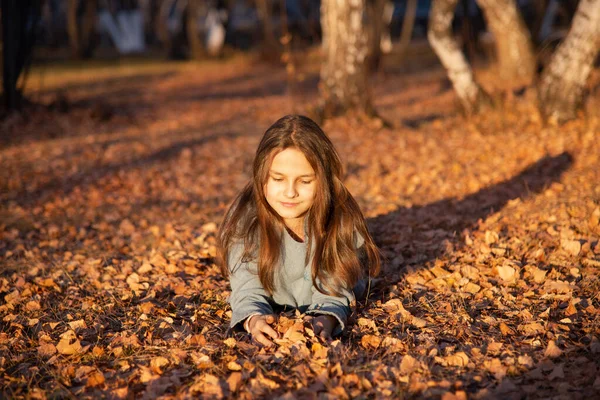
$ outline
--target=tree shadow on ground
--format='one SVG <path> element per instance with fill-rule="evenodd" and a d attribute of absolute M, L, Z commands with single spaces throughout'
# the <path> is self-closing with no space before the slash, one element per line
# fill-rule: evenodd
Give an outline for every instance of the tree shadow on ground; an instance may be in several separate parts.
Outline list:
<path fill-rule="evenodd" d="M 376 286 L 373 295 L 375 299 L 384 297 L 387 285 L 397 282 L 401 277 L 407 266 L 422 268 L 429 262 L 465 247 L 463 232 L 475 229 L 479 222 L 506 206 L 509 201 L 516 199 L 524 199 L 539 194 L 552 183 L 560 181 L 561 177 L 572 165 L 574 159 L 568 152 L 555 156 L 546 156 L 526 168 L 513 178 L 490 186 L 461 199 L 453 198 L 441 200 L 427 205 L 408 208 L 400 208 L 390 213 L 371 218 L 367 221 L 374 240 L 384 253 L 395 254 L 395 259 L 385 261 L 382 270 L 382 284 Z"/>
<path fill-rule="evenodd" d="M 53 196 L 66 197 L 76 189 L 82 189 L 95 184 L 103 178 L 122 171 L 126 171 L 133 168 L 144 168 L 158 162 L 164 162 L 176 157 L 185 149 L 201 146 L 216 140 L 225 139 L 233 139 L 245 135 L 232 131 L 178 141 L 144 156 L 127 161 L 98 166 L 94 165 L 81 171 L 70 174 L 66 176 L 60 175 L 54 177 L 44 184 L 32 191 L 25 189 L 0 197 L 0 206 L 4 206 L 13 201 L 17 202 L 20 206 L 25 208 L 37 203 L 43 203 Z"/>

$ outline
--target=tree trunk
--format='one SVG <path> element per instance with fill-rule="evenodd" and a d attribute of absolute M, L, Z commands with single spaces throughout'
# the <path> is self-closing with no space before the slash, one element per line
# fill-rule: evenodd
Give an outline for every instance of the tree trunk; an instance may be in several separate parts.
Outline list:
<path fill-rule="evenodd" d="M 466 113 L 470 114 L 478 112 L 482 107 L 491 103 L 488 96 L 475 81 L 471 68 L 465 58 L 453 36 L 451 27 L 453 16 L 458 0 L 433 0 L 429 18 L 428 37 L 430 44 L 447 71 L 448 76 Z"/>
<path fill-rule="evenodd" d="M 190 58 L 197 60 L 204 58 L 205 54 L 201 38 L 200 38 L 197 24 L 199 12 L 199 0 L 188 0 L 187 17 L 186 23 L 187 37 L 190 53 Z"/>
<path fill-rule="evenodd" d="M 30 66 L 41 10 L 41 0 L 1 0 L 2 34 L 2 59 L 3 93 L 7 110 L 20 109 L 22 105 L 22 94 L 18 87 L 19 76 Z"/>
<path fill-rule="evenodd" d="M 369 71 L 372 72 L 378 71 L 381 65 L 382 54 L 381 45 L 381 40 L 384 27 L 383 24 L 383 13 L 386 1 L 387 0 L 368 0 L 366 5 L 368 24 L 368 34 L 369 38 L 367 62 Z"/>
<path fill-rule="evenodd" d="M 595 60 L 600 50 L 600 0 L 581 0 L 578 7 L 569 32 L 566 38 L 560 45 L 543 72 L 538 89 L 538 96 L 540 111 L 545 118 L 560 123 L 576 117 L 578 109 L 582 106 L 584 98 L 584 88 L 593 66 Z"/>
<path fill-rule="evenodd" d="M 272 22 L 271 3 L 267 0 L 256 0 L 256 5 L 259 11 L 263 30 L 263 50 L 262 52 L 264 57 L 269 60 L 273 60 L 278 59 L 279 50 L 278 41 L 276 40 Z"/>
<path fill-rule="evenodd" d="M 398 48 L 398 52 L 400 60 L 402 60 L 407 50 L 411 40 L 414 27 L 414 23 L 416 18 L 417 4 L 417 0 L 407 0 L 407 3 L 405 13 L 402 24 L 402 28 Z"/>
<path fill-rule="evenodd" d="M 500 78 L 504 81 L 509 88 L 531 84 L 535 73 L 536 63 L 529 32 L 517 7 L 516 0 L 476 0 L 482 9 L 487 25 L 494 37 Z"/>
<path fill-rule="evenodd" d="M 79 21 L 78 11 L 80 2 L 77 0 L 68 0 L 67 9 L 67 28 L 72 55 L 75 58 L 87 58 L 91 57 L 94 46 L 93 40 L 93 36 L 96 30 L 97 10 L 97 0 L 83 0 L 84 10 L 84 14 L 81 23 Z"/>
<path fill-rule="evenodd" d="M 374 115 L 367 79 L 367 68 L 366 59 L 368 51 L 368 41 L 364 24 L 363 15 L 365 11 L 365 0 L 332 0 L 321 2 L 321 21 L 323 34 L 322 47 L 323 61 L 320 76 L 321 109 L 324 117 L 343 114 L 351 110 L 370 116 Z"/>
<path fill-rule="evenodd" d="M 78 0 L 68 0 L 67 9 L 67 28 L 69 39 L 70 46 L 73 57 L 78 58 L 80 53 L 80 40 L 79 36 L 77 12 L 78 10 Z"/>

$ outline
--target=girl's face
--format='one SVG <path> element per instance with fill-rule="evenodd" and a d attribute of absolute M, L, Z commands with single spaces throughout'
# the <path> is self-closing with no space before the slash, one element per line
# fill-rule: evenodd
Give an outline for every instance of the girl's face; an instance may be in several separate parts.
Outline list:
<path fill-rule="evenodd" d="M 265 190 L 266 199 L 270 206 L 283 218 L 286 225 L 290 228 L 297 227 L 298 224 L 302 222 L 305 214 L 311 207 L 314 201 L 317 186 L 316 175 L 314 170 L 302 152 L 295 148 L 287 148 L 276 155 L 273 160 L 270 168 Z"/>

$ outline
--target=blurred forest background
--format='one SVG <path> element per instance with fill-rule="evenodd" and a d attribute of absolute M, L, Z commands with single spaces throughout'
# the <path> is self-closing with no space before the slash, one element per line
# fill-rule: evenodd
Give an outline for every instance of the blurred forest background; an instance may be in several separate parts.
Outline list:
<path fill-rule="evenodd" d="M 600 395 L 600 68 L 600 0 L 121 0 L 1 0 L 2 88 L 0 125 L 0 397 L 5 398 L 354 398 L 529 398 L 590 399 Z M 385 262 L 367 301 L 356 306 L 345 332 L 332 343 L 322 343 L 297 315 L 281 315 L 277 327 L 282 336 L 274 350 L 259 349 L 244 333 L 229 332 L 228 284 L 215 265 L 215 235 L 225 210 L 249 178 L 253 154 L 264 131 L 277 119 L 288 113 L 307 114 L 320 122 L 340 153 L 346 173 L 345 183 L 360 205 Z"/>

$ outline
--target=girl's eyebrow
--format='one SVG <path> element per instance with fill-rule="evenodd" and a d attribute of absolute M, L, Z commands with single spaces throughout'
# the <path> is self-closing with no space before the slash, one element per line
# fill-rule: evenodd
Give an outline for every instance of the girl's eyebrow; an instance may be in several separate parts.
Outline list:
<path fill-rule="evenodd" d="M 299 178 L 310 178 L 315 177 L 315 174 L 304 174 L 306 175 L 301 175 L 297 177 Z M 271 170 L 270 172 L 272 175 L 285 176 L 287 176 L 286 175 L 280 172 L 275 171 Z"/>

